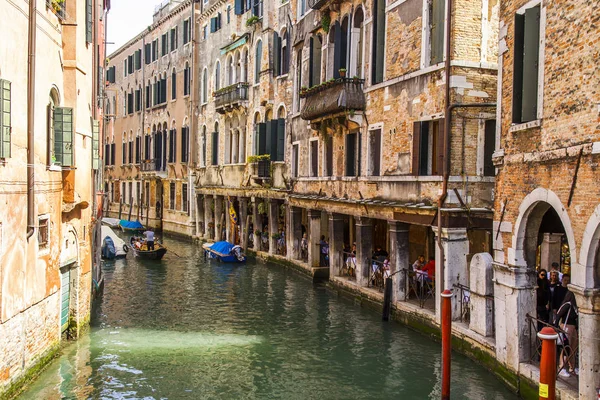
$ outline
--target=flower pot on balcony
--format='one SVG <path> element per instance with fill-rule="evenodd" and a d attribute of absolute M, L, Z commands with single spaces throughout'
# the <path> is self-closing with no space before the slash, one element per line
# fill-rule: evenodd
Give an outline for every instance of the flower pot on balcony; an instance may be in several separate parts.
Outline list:
<path fill-rule="evenodd" d="M 339 74 L 341 78 L 345 78 L 346 76 L 346 69 L 340 69 L 339 72 Z"/>

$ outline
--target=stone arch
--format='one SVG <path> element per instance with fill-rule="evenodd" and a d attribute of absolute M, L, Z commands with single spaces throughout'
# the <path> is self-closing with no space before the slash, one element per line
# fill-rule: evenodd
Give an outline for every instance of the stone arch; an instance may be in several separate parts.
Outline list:
<path fill-rule="evenodd" d="M 580 287 L 589 288 L 596 288 L 600 287 L 600 205 L 598 205 L 590 217 L 583 233 L 578 268 L 573 275 L 572 282 Z"/>
<path fill-rule="evenodd" d="M 533 235 L 537 235 L 545 213 L 551 208 L 556 212 L 563 226 L 571 254 L 571 266 L 575 266 L 577 262 L 575 241 L 571 223 L 568 213 L 559 198 L 553 191 L 541 187 L 535 189 L 523 199 L 519 208 L 519 215 L 515 223 L 512 241 L 512 249 L 513 255 L 509 249 L 509 263 L 515 266 L 532 268 L 532 257 L 535 258 L 535 250 L 537 246 L 537 238 L 534 246 L 532 240 L 526 241 L 527 238 L 532 239 Z"/>
<path fill-rule="evenodd" d="M 280 119 L 285 119 L 287 116 L 287 110 L 285 104 L 281 103 L 277 110 L 277 118 Z"/>

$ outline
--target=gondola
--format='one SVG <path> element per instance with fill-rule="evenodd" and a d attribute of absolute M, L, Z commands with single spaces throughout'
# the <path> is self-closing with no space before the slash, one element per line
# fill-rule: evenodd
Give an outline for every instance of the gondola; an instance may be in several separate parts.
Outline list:
<path fill-rule="evenodd" d="M 220 242 L 212 243 L 204 243 L 203 248 L 205 251 L 205 256 L 209 259 L 215 259 L 221 262 L 230 263 L 244 263 L 246 260 L 246 256 L 242 252 L 241 247 L 225 241 Z"/>
<path fill-rule="evenodd" d="M 131 237 L 130 242 L 132 251 L 135 257 L 152 260 L 161 260 L 163 256 L 167 253 L 167 248 L 156 242 L 154 244 L 154 250 L 147 250 L 146 244 L 139 238 Z"/>

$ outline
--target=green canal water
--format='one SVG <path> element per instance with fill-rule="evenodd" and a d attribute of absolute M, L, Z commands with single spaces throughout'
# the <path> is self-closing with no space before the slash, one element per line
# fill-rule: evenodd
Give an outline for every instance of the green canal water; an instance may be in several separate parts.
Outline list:
<path fill-rule="evenodd" d="M 315 285 L 301 276 L 280 266 L 250 262 L 242 267 L 205 261 L 198 246 L 166 237 L 165 242 L 171 251 L 161 262 L 136 260 L 132 257 L 104 264 L 105 289 L 92 317 L 90 333 L 65 347 L 62 353 L 22 395 L 20 399 L 370 399 L 440 399 L 440 344 L 398 324 L 382 322 L 379 314 L 333 294 L 320 285 Z M 467 358 L 454 353 L 452 369 L 452 399 L 517 399 L 495 377 Z"/>

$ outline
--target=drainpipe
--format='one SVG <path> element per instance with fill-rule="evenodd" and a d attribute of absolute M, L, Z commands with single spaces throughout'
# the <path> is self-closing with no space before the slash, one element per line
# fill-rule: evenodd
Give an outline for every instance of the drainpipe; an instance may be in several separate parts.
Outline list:
<path fill-rule="evenodd" d="M 35 176 L 35 171 L 34 164 L 35 160 L 34 141 L 35 95 L 35 61 L 37 16 L 36 1 L 29 0 L 29 14 L 28 37 L 28 73 L 27 88 L 28 92 L 27 111 L 27 233 L 26 237 L 28 241 L 32 237 L 35 231 L 35 194 L 34 190 Z"/>

